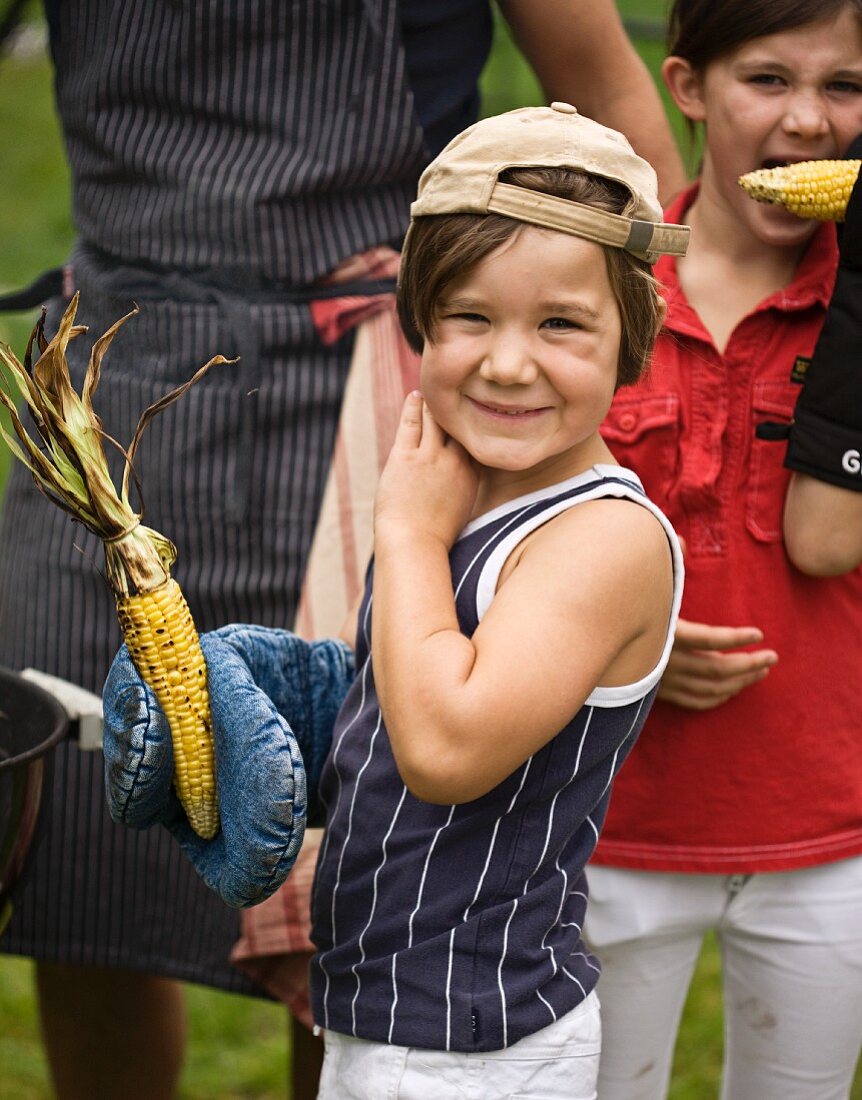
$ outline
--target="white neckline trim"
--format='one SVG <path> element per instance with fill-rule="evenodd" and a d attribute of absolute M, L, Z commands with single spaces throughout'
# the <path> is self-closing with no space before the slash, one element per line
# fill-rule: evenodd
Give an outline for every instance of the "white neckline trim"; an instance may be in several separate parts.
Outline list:
<path fill-rule="evenodd" d="M 635 487 L 643 491 L 643 486 L 638 476 L 629 468 L 612 464 L 597 464 L 583 472 L 563 481 L 547 487 L 515 498 L 471 520 L 462 530 L 458 537 L 460 539 L 503 516 L 535 503 L 600 479 L 615 477 L 629 482 Z"/>
<path fill-rule="evenodd" d="M 585 704 L 603 707 L 619 707 L 638 701 L 657 685 L 666 667 L 671 651 L 682 598 L 684 571 L 682 550 L 673 527 L 659 508 L 642 493 L 641 482 L 633 472 L 624 467 L 602 464 L 549 488 L 525 495 L 501 506 L 472 521 L 464 530 L 461 537 L 504 515 L 526 508 L 531 504 L 563 493 L 570 489 L 593 483 L 593 487 L 575 497 L 569 497 L 514 526 L 493 550 L 483 566 L 478 579 L 476 593 L 476 618 L 481 621 L 495 594 L 501 570 L 513 550 L 528 534 L 564 511 L 583 502 L 610 496 L 631 500 L 649 510 L 662 525 L 668 538 L 673 560 L 674 586 L 672 605 L 662 654 L 653 669 L 638 681 L 629 684 L 610 687 L 598 687 L 585 699 Z M 608 477 L 618 479 L 608 483 Z"/>

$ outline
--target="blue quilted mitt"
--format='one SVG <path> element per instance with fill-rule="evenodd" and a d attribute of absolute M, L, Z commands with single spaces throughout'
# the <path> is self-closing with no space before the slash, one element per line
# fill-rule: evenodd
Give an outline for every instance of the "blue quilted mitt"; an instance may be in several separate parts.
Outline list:
<path fill-rule="evenodd" d="M 221 829 L 211 841 L 202 840 L 190 827 L 172 787 L 173 755 L 168 723 L 151 690 L 141 681 L 125 647 L 120 650 L 108 675 L 103 695 L 105 716 L 104 736 L 106 791 L 112 819 L 139 829 L 163 823 L 175 836 L 202 879 L 230 905 L 243 908 L 265 900 L 285 881 L 302 844 L 309 803 L 317 807 L 317 783 L 331 740 L 334 720 L 354 674 L 352 650 L 339 641 L 306 642 L 287 631 L 233 624 L 200 637 L 206 663 L 214 732 Z"/>

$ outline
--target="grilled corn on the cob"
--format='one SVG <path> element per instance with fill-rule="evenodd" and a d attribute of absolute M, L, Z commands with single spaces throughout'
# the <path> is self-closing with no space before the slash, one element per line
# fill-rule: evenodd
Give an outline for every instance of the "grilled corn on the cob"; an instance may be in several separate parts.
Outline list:
<path fill-rule="evenodd" d="M 116 597 L 118 617 L 125 640 L 138 672 L 154 691 L 170 723 L 174 753 L 174 781 L 178 796 L 196 833 L 209 840 L 219 829 L 212 731 L 204 661 L 190 611 L 170 570 L 177 552 L 168 538 L 143 524 L 129 503 L 128 488 L 134 455 L 144 428 L 153 416 L 179 397 L 214 364 L 228 361 L 219 355 L 203 366 L 187 383 L 166 395 L 143 413 L 126 456 L 121 490 L 118 494 L 109 473 L 103 446 L 104 430 L 92 407 L 103 356 L 120 327 L 135 311 L 118 321 L 94 343 L 80 396 L 72 387 L 65 354 L 69 341 L 87 330 L 74 322 L 79 299 L 75 294 L 51 342 L 44 337 L 44 315 L 31 336 L 23 365 L 8 347 L 0 347 L 0 376 L 8 378 L 28 407 L 38 432 L 38 445 L 21 422 L 14 398 L 0 387 L 0 400 L 10 415 L 17 440 L 0 428 L 12 452 L 29 468 L 39 489 L 104 541 L 106 575 Z M 34 343 L 41 354 L 32 363 Z"/>
<path fill-rule="evenodd" d="M 738 182 L 750 196 L 759 201 L 781 205 L 799 217 L 839 222 L 844 220 L 849 197 L 862 165 L 859 159 L 813 160 L 753 171 L 740 177 Z"/>
<path fill-rule="evenodd" d="M 179 586 L 172 577 L 153 590 L 117 599 L 117 613 L 124 639 L 137 669 L 153 690 L 169 722 L 172 734 L 174 762 L 174 783 L 193 828 L 205 839 L 214 836 L 219 827 L 216 791 L 214 750 L 205 664 L 191 613 Z"/>

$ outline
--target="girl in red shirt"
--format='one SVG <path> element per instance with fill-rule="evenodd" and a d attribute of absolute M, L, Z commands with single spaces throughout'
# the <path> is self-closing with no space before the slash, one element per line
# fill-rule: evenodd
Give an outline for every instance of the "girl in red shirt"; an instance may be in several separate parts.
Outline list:
<path fill-rule="evenodd" d="M 590 873 L 591 907 L 586 931 L 604 966 L 599 991 L 603 1009 L 602 1100 L 658 1100 L 666 1094 L 677 1024 L 704 934 L 714 929 L 723 957 L 726 1025 L 724 1092 L 726 1100 L 836 1100 L 847 1095 L 862 1041 L 862 734 L 860 727 L 862 484 L 852 461 L 862 450 L 862 327 L 852 330 L 862 314 L 862 187 L 854 196 L 842 241 L 838 282 L 831 296 L 839 255 L 834 228 L 752 201 L 737 184 L 740 174 L 784 162 L 841 157 L 862 128 L 862 4 L 857 0 L 676 0 L 671 13 L 671 50 L 662 71 L 672 97 L 690 123 L 706 123 L 701 178 L 672 205 L 665 219 L 692 225 L 691 247 L 682 261 L 664 257 L 656 267 L 669 310 L 647 382 L 618 394 L 602 432 L 619 462 L 634 468 L 687 543 L 686 587 L 674 649 L 655 708 L 619 779 Z M 804 399 L 800 378 L 813 352 Z"/>

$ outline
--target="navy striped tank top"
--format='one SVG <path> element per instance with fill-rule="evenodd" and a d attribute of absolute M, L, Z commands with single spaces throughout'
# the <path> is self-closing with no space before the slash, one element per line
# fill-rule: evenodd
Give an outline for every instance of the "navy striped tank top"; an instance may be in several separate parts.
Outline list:
<path fill-rule="evenodd" d="M 378 1042 L 443 1050 L 484 1051 L 504 1048 L 552 1023 L 583 1000 L 596 984 L 600 966 L 580 938 L 588 898 L 584 869 L 604 821 L 613 779 L 645 722 L 670 650 L 682 589 L 682 555 L 674 532 L 630 471 L 616 466 L 598 466 L 563 483 L 512 501 L 470 523 L 450 552 L 452 579 L 461 631 L 472 636 L 493 596 L 504 561 L 527 534 L 560 512 L 599 496 L 635 500 L 654 513 L 666 529 L 674 560 L 674 597 L 663 657 L 649 675 L 632 685 L 596 689 L 564 729 L 493 790 L 472 802 L 448 807 L 421 802 L 409 793 L 398 774 L 376 696 L 371 653 L 371 576 L 361 612 L 357 643 L 357 677 L 339 715 L 320 790 L 327 805 L 327 830 L 317 869 L 313 900 L 313 939 L 319 950 L 310 967 L 315 1022 L 328 1029 Z"/>

